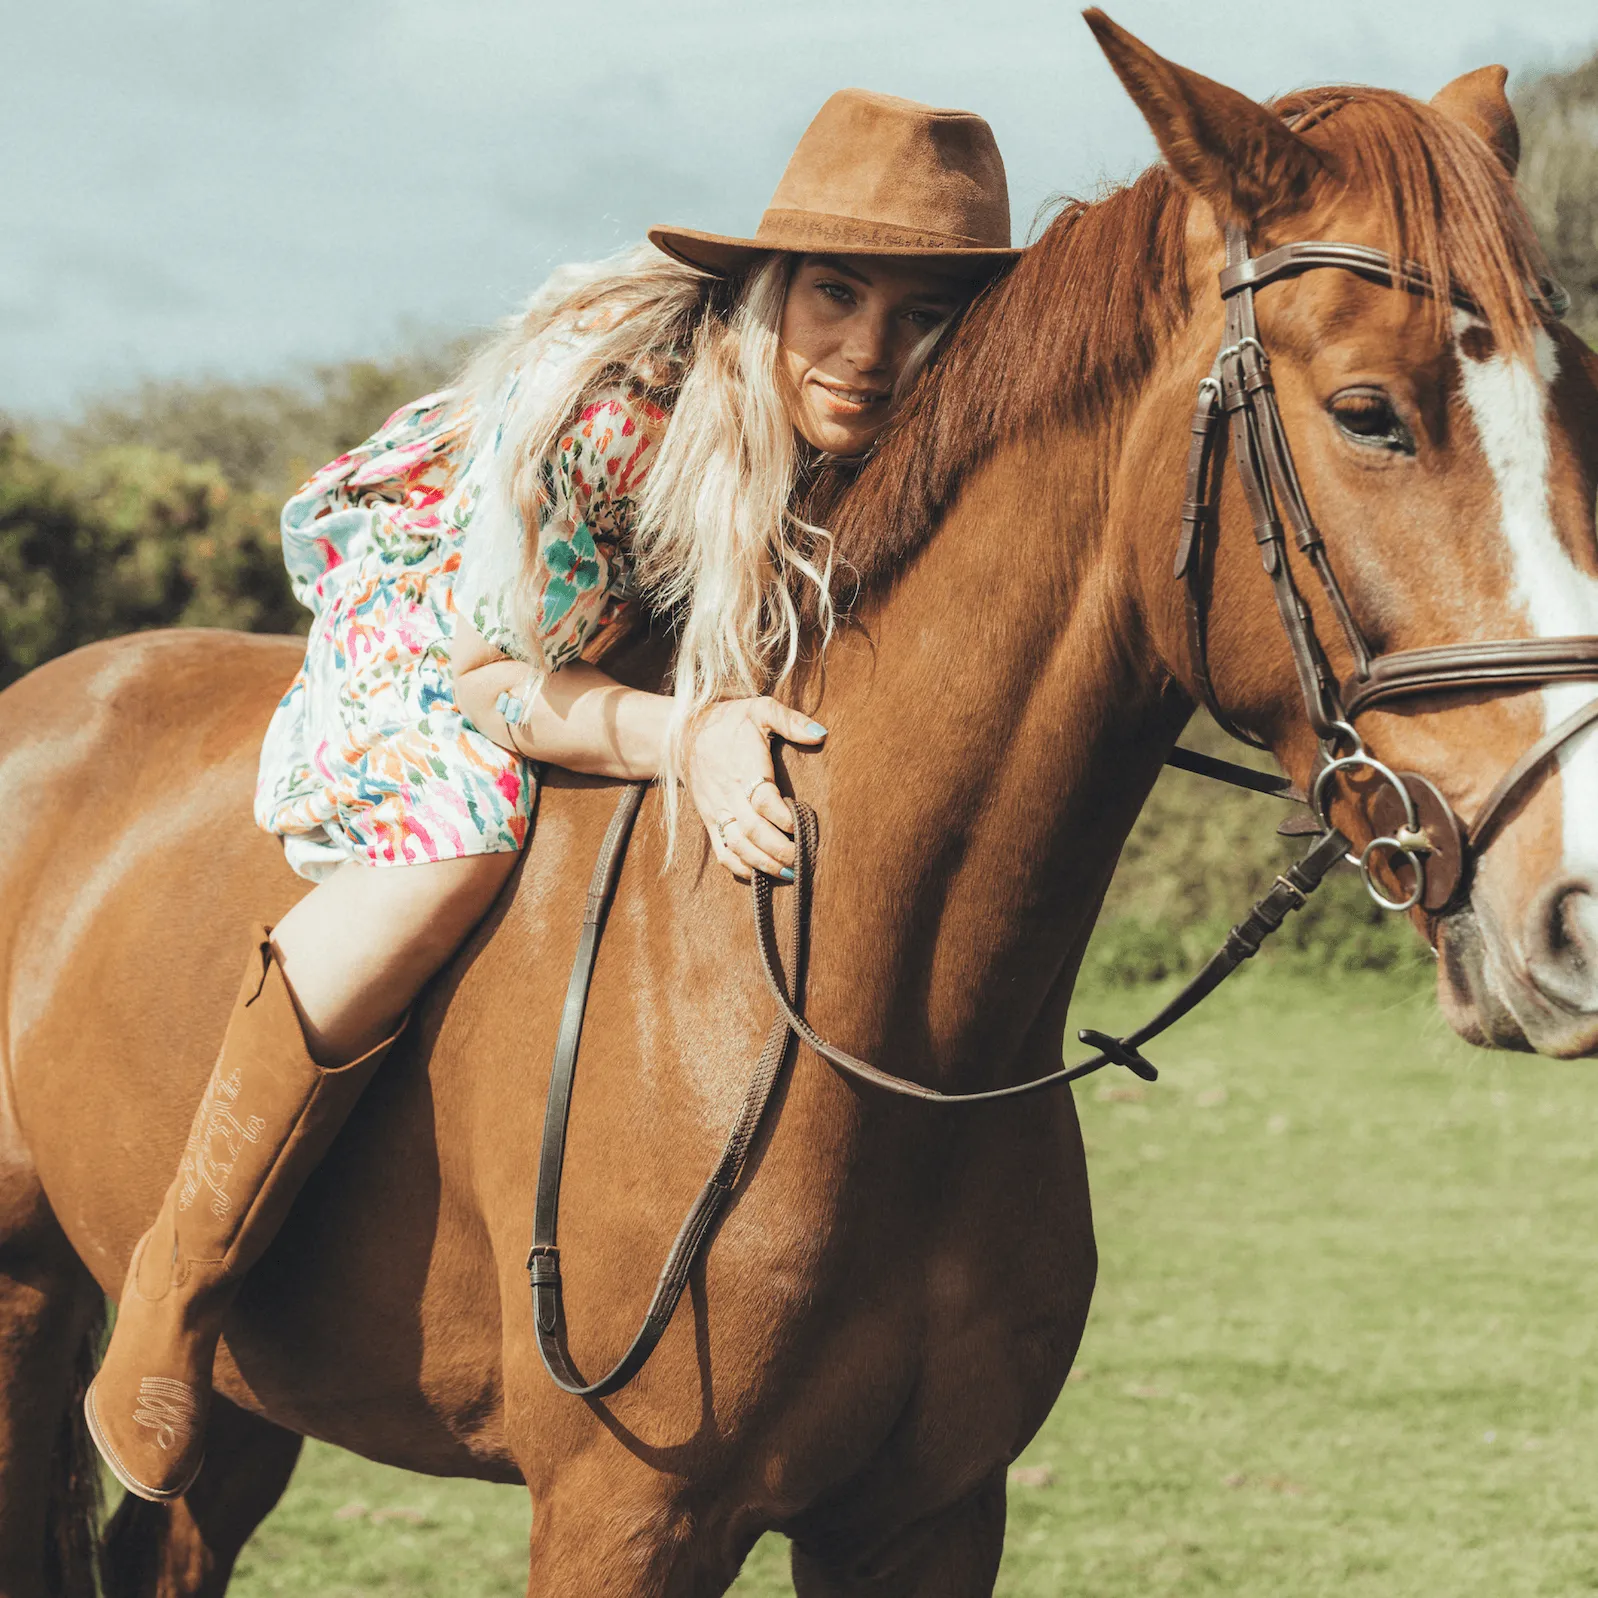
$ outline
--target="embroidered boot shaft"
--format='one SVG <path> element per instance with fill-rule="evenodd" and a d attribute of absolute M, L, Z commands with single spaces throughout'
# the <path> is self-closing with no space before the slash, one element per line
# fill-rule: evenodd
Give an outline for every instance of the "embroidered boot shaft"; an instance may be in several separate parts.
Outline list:
<path fill-rule="evenodd" d="M 263 927 L 259 927 L 221 1048 L 193 1121 L 179 1167 L 153 1223 L 134 1248 L 110 1345 L 84 1403 L 90 1433 L 105 1462 L 130 1493 L 157 1502 L 180 1497 L 200 1471 L 216 1345 L 241 1278 L 264 1252 L 307 1176 L 318 1162 L 399 1031 L 353 1063 L 327 1071 L 311 1059 L 289 988 Z"/>

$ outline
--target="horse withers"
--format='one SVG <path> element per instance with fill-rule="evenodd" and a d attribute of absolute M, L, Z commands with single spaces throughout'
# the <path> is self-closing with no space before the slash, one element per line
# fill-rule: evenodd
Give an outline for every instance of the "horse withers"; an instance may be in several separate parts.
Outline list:
<path fill-rule="evenodd" d="M 1055 1068 L 1070 987 L 1120 845 L 1202 687 L 1174 561 L 1193 399 L 1220 337 L 1224 227 L 1243 228 L 1255 254 L 1297 239 L 1359 243 L 1423 265 L 1435 292 L 1418 293 L 1326 268 L 1261 288 L 1257 323 L 1298 474 L 1358 623 L 1378 651 L 1598 632 L 1598 386 L 1591 352 L 1538 311 L 1536 251 L 1512 189 L 1513 125 L 1498 72 L 1471 73 L 1426 105 L 1383 90 L 1313 90 L 1267 108 L 1167 62 L 1095 13 L 1093 29 L 1157 135 L 1167 162 L 1094 205 L 1072 205 L 969 313 L 886 441 L 826 517 L 862 588 L 855 623 L 828 652 L 825 756 L 787 752 L 784 781 L 822 816 L 806 1006 L 820 1033 L 885 1068 L 952 1092 L 1008 1084 Z M 1005 1471 L 1054 1403 L 1080 1338 L 1096 1269 L 1083 1151 L 1069 1094 L 959 1111 L 884 1097 L 800 1052 L 723 1222 L 650 1366 L 613 1399 L 581 1403 L 549 1383 L 535 1349 L 525 1264 L 542 1096 L 588 871 L 614 800 L 604 783 L 553 778 L 513 887 L 439 980 L 242 1294 L 227 1329 L 205 1471 L 181 1503 L 121 1507 L 106 1532 L 110 1592 L 216 1594 L 310 1435 L 410 1469 L 525 1483 L 533 1501 L 530 1592 L 721 1592 L 763 1530 L 786 1532 L 803 1596 L 989 1592 L 1003 1544 Z M 0 694 L 0 965 L 6 976 L 0 1116 L 0 1594 L 87 1593 L 89 1488 L 75 1417 L 101 1306 L 159 1201 L 213 1056 L 251 920 L 273 920 L 304 890 L 248 813 L 259 736 L 298 659 L 298 642 L 198 632 L 142 635 L 65 656 Z M 713 1160 L 771 1017 L 740 890 L 691 850 L 665 866 L 651 801 L 637 830 L 598 961 L 566 1157 L 562 1249 L 574 1364 L 597 1374 L 630 1338 L 674 1229 Z M 1412 914 L 1437 945 L 1443 1009 L 1475 1041 L 1575 1057 L 1598 1051 L 1593 736 L 1572 739 L 1521 793 L 1447 915 Z M 1226 473 L 1203 561 L 1207 681 L 1220 708 L 1306 786 L 1322 758 L 1236 475 Z M 1504 766 L 1567 713 L 1568 683 L 1395 700 L 1359 718 L 1363 744 L 1390 768 L 1423 773 L 1458 815 L 1474 815 Z M 1308 615 L 1338 681 L 1356 673 L 1330 605 L 1293 546 Z M 1374 836 L 1358 780 L 1327 801 L 1356 848 Z"/>

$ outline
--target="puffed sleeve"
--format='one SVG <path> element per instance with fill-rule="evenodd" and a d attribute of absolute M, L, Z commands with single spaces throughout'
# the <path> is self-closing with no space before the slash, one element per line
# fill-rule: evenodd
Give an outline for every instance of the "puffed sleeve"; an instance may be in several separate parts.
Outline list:
<path fill-rule="evenodd" d="M 543 466 L 544 493 L 535 536 L 530 538 L 522 517 L 492 472 L 485 479 L 472 523 L 465 531 L 455 589 L 455 607 L 495 649 L 551 673 L 578 655 L 588 639 L 612 618 L 629 593 L 629 539 L 641 490 L 666 425 L 667 415 L 639 389 L 619 386 L 600 393 L 584 405 Z"/>

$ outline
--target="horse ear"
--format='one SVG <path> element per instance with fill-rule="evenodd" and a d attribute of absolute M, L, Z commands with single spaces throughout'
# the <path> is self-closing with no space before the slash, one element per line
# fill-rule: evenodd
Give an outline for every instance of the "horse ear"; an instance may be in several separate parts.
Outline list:
<path fill-rule="evenodd" d="M 1185 185 L 1210 203 L 1219 221 L 1248 225 L 1299 204 L 1324 163 L 1318 153 L 1269 111 L 1234 90 L 1161 57 L 1095 7 L 1083 14 L 1116 74 L 1148 122 L 1168 164 Z"/>
<path fill-rule="evenodd" d="M 1506 95 L 1507 69 L 1500 65 L 1489 65 L 1462 75 L 1444 86 L 1431 100 L 1432 106 L 1477 134 L 1494 152 L 1511 175 L 1517 170 L 1520 152 L 1520 140 L 1516 117 Z"/>

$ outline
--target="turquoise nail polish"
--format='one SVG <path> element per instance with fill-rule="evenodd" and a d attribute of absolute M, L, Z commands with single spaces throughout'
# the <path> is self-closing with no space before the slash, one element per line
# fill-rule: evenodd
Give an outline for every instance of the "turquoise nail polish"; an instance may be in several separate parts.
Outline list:
<path fill-rule="evenodd" d="M 827 735 L 827 729 L 816 721 L 812 721 L 807 724 L 806 731 L 807 735 L 813 737 L 823 737 Z"/>
<path fill-rule="evenodd" d="M 791 882 L 795 880 L 793 869 L 784 866 L 779 873 L 782 879 L 786 881 Z"/>

